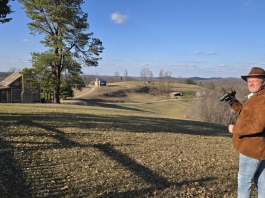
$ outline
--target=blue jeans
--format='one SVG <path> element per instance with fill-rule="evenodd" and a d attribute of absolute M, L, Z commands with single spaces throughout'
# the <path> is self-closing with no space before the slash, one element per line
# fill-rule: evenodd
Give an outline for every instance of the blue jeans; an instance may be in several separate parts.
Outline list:
<path fill-rule="evenodd" d="M 259 160 L 248 157 L 244 155 L 240 154 L 239 158 L 239 162 L 238 183 L 238 198 L 250 198 L 252 189 L 251 187 L 253 182 L 255 183 L 257 188 L 258 188 L 258 198 L 265 198 L 265 160 Z"/>

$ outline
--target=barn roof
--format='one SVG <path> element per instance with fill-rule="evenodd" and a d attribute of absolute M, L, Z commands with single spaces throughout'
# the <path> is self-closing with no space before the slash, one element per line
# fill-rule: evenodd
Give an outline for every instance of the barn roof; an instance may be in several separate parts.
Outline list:
<path fill-rule="evenodd" d="M 21 77 L 22 75 L 21 73 L 17 72 L 16 72 L 12 74 L 6 78 L 2 81 L 0 82 L 0 86 L 8 87 L 9 86 L 15 81 Z"/>

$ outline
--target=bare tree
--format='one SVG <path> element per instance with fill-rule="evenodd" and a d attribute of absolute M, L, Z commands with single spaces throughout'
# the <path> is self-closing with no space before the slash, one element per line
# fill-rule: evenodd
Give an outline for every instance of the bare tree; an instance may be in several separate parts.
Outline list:
<path fill-rule="evenodd" d="M 140 73 L 140 76 L 145 84 L 146 80 L 147 81 L 148 76 L 149 72 L 149 68 L 145 67 L 143 67 Z"/>
<path fill-rule="evenodd" d="M 11 67 L 8 71 L 9 73 L 13 73 L 18 71 L 20 70 L 13 67 Z"/>
<path fill-rule="evenodd" d="M 226 102 L 222 102 L 218 99 L 226 92 L 232 90 L 237 90 L 236 97 L 242 104 L 246 99 L 246 95 L 249 93 L 246 85 L 244 81 L 239 79 L 225 79 L 227 80 L 221 79 L 223 80 L 218 80 L 207 82 L 205 80 L 207 87 L 201 89 L 206 93 L 204 96 L 200 97 L 192 102 L 188 111 L 187 117 L 191 119 L 220 124 L 227 125 L 233 123 L 235 123 L 237 115 L 229 106 Z"/>
<path fill-rule="evenodd" d="M 123 81 L 126 81 L 128 76 L 128 72 L 127 69 L 125 69 L 123 77 Z"/>
<path fill-rule="evenodd" d="M 231 123 L 235 123 L 236 118 L 236 114 L 229 106 L 226 102 L 220 102 L 216 96 L 217 92 L 214 92 L 214 93 L 206 95 L 205 96 L 193 101 L 188 111 L 187 117 L 191 119 L 198 120 L 211 123 L 214 123 L 226 125 Z"/>
<path fill-rule="evenodd" d="M 148 76 L 149 82 L 150 80 L 151 85 L 153 85 L 153 73 L 150 69 L 149 71 Z"/>
<path fill-rule="evenodd" d="M 179 75 L 177 78 L 177 82 L 180 83 L 184 83 L 184 81 L 183 77 Z"/>
<path fill-rule="evenodd" d="M 147 67 L 143 67 L 140 73 L 141 78 L 142 78 L 144 83 L 151 83 L 153 80 L 153 72 Z"/>
<path fill-rule="evenodd" d="M 169 91 L 169 90 L 171 79 L 172 72 L 170 71 L 165 71 L 162 69 L 160 69 L 159 74 L 159 83 L 158 87 L 159 91 Z"/>
<path fill-rule="evenodd" d="M 158 87 L 159 91 L 165 90 L 164 89 L 164 79 L 165 81 L 164 76 L 164 70 L 162 69 L 160 69 L 159 74 L 159 82 Z"/>
<path fill-rule="evenodd" d="M 120 75 L 118 71 L 117 70 L 114 74 L 114 75 L 118 81 L 119 79 L 120 81 Z"/>
<path fill-rule="evenodd" d="M 165 83 L 166 81 L 166 86 L 165 87 L 166 91 L 169 91 L 171 81 L 171 77 L 172 73 L 171 71 L 165 71 L 164 73 Z"/>
<path fill-rule="evenodd" d="M 92 83 L 93 83 L 94 86 L 94 83 L 93 82 L 96 78 L 96 76 L 94 75 L 82 75 L 81 77 L 83 81 L 86 85 L 88 85 Z"/>

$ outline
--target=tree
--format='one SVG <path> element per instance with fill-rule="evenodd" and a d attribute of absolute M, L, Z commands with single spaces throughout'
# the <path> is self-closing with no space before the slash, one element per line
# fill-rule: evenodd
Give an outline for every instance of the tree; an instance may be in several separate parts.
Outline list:
<path fill-rule="evenodd" d="M 164 76 L 166 83 L 166 91 L 168 91 L 170 86 L 172 73 L 171 71 L 166 71 L 164 72 Z"/>
<path fill-rule="evenodd" d="M 20 70 L 13 67 L 11 67 L 8 71 L 9 73 L 13 73 L 17 71 L 18 71 Z"/>
<path fill-rule="evenodd" d="M 38 78 L 38 74 L 37 74 L 35 69 L 33 68 L 25 68 L 19 73 L 23 74 L 23 84 L 27 87 L 34 91 L 39 89 L 40 87 L 40 83 Z"/>
<path fill-rule="evenodd" d="M 87 21 L 88 14 L 82 12 L 81 5 L 85 2 L 82 0 L 70 0 L 66 1 L 62 0 L 44 0 L 40 1 L 30 0 L 17 0 L 22 3 L 27 16 L 33 21 L 27 24 L 29 29 L 34 36 L 36 33 L 45 35 L 43 40 L 40 42 L 49 49 L 45 52 L 41 53 L 36 52 L 32 53 L 32 62 L 33 66 L 40 74 L 42 81 L 42 86 L 44 85 L 48 88 L 52 88 L 54 95 L 54 103 L 60 103 L 60 88 L 62 81 L 65 77 L 63 73 L 70 74 L 67 81 L 70 82 L 70 78 L 75 78 L 73 81 L 78 80 L 77 76 L 81 74 L 82 65 L 87 66 L 98 66 L 98 62 L 100 59 L 99 55 L 104 49 L 100 40 L 92 37 L 94 33 L 85 33 L 89 28 Z M 72 87 L 74 85 L 72 81 L 71 84 Z"/>
<path fill-rule="evenodd" d="M 54 57 L 52 51 L 48 52 L 38 53 L 36 52 L 32 53 L 32 65 L 35 71 L 38 75 L 38 79 L 41 87 L 43 91 L 44 92 L 48 93 L 54 90 L 54 88 L 57 88 L 58 83 L 58 79 L 56 75 L 54 74 L 53 69 L 51 66 L 50 62 L 54 61 L 58 57 Z M 81 76 L 82 72 L 81 70 L 81 66 L 78 62 L 74 61 L 70 55 L 65 54 L 64 61 L 64 68 L 61 72 L 59 78 L 60 82 L 59 84 L 59 88 L 58 97 L 61 98 L 61 97 L 65 98 L 66 94 L 65 94 L 67 89 L 69 93 L 73 93 L 70 89 L 74 87 L 80 89 L 81 89 L 81 85 L 83 82 L 83 80 Z M 56 95 L 54 95 L 54 100 L 56 100 Z M 66 96 L 71 96 L 71 94 L 70 94 Z M 64 90 L 59 90 L 62 89 Z"/>
<path fill-rule="evenodd" d="M 118 71 L 117 70 L 114 74 L 114 75 L 118 81 L 120 79 L 120 75 Z"/>
<path fill-rule="evenodd" d="M 11 18 L 6 18 L 7 16 L 8 15 L 12 13 L 13 11 L 11 10 L 11 6 L 7 4 L 11 1 L 9 0 L 0 0 L 0 23 L 2 23 L 2 24 L 10 21 L 11 20 L 13 19 Z"/>
<path fill-rule="evenodd" d="M 61 85 L 60 94 L 60 96 L 64 99 L 66 99 L 68 97 L 72 97 L 74 96 L 74 92 L 71 86 L 72 85 L 67 82 L 68 81 L 63 81 Z"/>
<path fill-rule="evenodd" d="M 179 75 L 177 78 L 177 82 L 179 83 L 183 83 L 183 77 Z"/>
<path fill-rule="evenodd" d="M 150 69 L 148 73 L 148 78 L 151 84 L 153 81 L 153 73 Z"/>
<path fill-rule="evenodd" d="M 127 69 L 125 69 L 123 77 L 123 81 L 126 81 L 128 76 L 128 72 Z"/>
<path fill-rule="evenodd" d="M 185 84 L 196 85 L 197 83 L 193 80 L 189 78 L 185 80 Z"/>
<path fill-rule="evenodd" d="M 199 82 L 199 86 L 203 87 L 203 86 L 202 82 Z"/>
<path fill-rule="evenodd" d="M 164 70 L 162 69 L 160 69 L 159 73 L 158 77 L 159 75 L 159 81 L 158 88 L 160 92 L 163 88 L 164 90 L 164 80 L 165 82 L 164 75 Z"/>
<path fill-rule="evenodd" d="M 153 74 L 151 70 L 147 67 L 143 67 L 140 73 L 141 78 L 142 78 L 144 83 L 145 83 L 149 80 L 151 82 L 153 78 Z"/>
<path fill-rule="evenodd" d="M 144 84 L 147 80 L 148 72 L 149 72 L 149 68 L 143 67 L 141 71 L 140 72 L 140 76 L 143 80 Z"/>
<path fill-rule="evenodd" d="M 161 90 L 167 91 L 169 90 L 171 79 L 172 72 L 170 71 L 165 71 L 162 69 L 160 69 L 159 74 L 159 82 L 158 87 L 159 91 L 163 91 Z"/>

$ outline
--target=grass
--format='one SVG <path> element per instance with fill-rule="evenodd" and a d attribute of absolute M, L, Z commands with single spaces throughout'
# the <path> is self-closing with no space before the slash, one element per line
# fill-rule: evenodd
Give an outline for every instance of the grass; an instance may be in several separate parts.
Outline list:
<path fill-rule="evenodd" d="M 231 136 L 227 131 L 227 127 L 219 125 L 200 122 L 184 119 L 186 109 L 189 104 L 189 99 L 158 102 L 151 102 L 152 96 L 145 98 L 141 95 L 141 103 L 129 103 L 130 99 L 123 103 L 102 103 L 85 97 L 80 101 L 86 105 L 66 104 L 0 104 L 1 131 L 0 136 L 0 197 L 6 198 L 57 197 L 75 198 L 140 197 L 177 197 L 181 198 L 200 197 L 221 197 L 232 198 L 236 197 L 238 155 L 231 147 Z M 123 86 L 132 88 L 130 83 Z M 193 91 L 183 87 L 183 91 Z M 120 89 L 116 84 L 115 89 Z M 160 96 L 154 96 L 157 100 Z"/>
<path fill-rule="evenodd" d="M 83 105 L 90 103 L 94 101 L 98 102 L 111 103 L 150 103 L 159 101 L 172 100 L 169 93 L 178 91 L 183 92 L 183 96 L 179 97 L 179 99 L 188 101 L 194 99 L 197 91 L 202 89 L 202 87 L 191 85 L 176 83 L 171 83 L 168 92 L 158 90 L 158 83 L 148 84 L 143 84 L 143 82 L 135 81 L 128 81 L 126 82 L 107 83 L 107 86 L 102 86 L 95 89 L 91 92 L 91 88 L 85 88 L 81 91 L 75 90 L 75 96 L 79 98 L 79 100 L 65 100 L 61 102 L 66 103 L 79 103 Z M 150 87 L 150 90 L 144 90 L 144 86 Z"/>
<path fill-rule="evenodd" d="M 231 138 L 224 126 L 193 121 L 170 118 L 135 105 L 129 107 L 117 105 L 91 106 L 42 104 L 0 104 L 1 120 L 0 191 L 1 197 L 116 197 L 236 197 L 237 154 L 231 147 Z"/>

